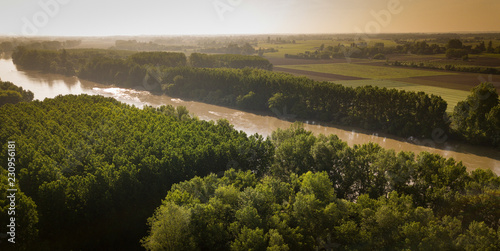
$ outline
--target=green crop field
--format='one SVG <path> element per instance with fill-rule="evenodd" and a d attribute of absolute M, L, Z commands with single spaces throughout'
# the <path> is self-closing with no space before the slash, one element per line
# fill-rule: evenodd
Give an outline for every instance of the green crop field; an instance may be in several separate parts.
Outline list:
<path fill-rule="evenodd" d="M 388 88 L 388 89 L 392 88 L 400 90 L 419 92 L 421 91 L 429 94 L 433 94 L 442 97 L 448 104 L 447 108 L 447 112 L 452 112 L 457 103 L 466 99 L 470 92 L 466 91 L 423 85 L 412 84 L 398 81 L 387 80 L 373 79 L 368 80 L 356 80 L 338 81 L 334 81 L 334 83 L 341 84 L 345 86 L 351 87 L 355 87 L 369 85 Z"/>
<path fill-rule="evenodd" d="M 483 55 L 481 56 L 493 58 L 499 58 L 500 60 L 500 54 L 488 53 L 484 53 L 480 55 Z M 500 44 L 499 45 L 500 47 Z"/>
<path fill-rule="evenodd" d="M 387 79 L 398 78 L 417 77 L 426 76 L 449 75 L 453 75 L 456 73 L 434 71 L 413 69 L 378 66 L 359 64 L 338 63 L 336 64 L 320 64 L 298 65 L 284 65 L 279 67 L 291 69 L 310 71 L 315 72 L 336 74 L 340 75 L 357 77 L 375 79 Z"/>
<path fill-rule="evenodd" d="M 278 50 L 278 52 L 270 53 L 265 53 L 265 56 L 271 58 L 283 58 L 285 54 L 296 54 L 303 53 L 306 51 L 312 52 L 316 50 L 323 44 L 327 47 L 328 46 L 336 46 L 340 44 L 346 45 L 350 45 L 353 41 L 341 40 L 296 40 L 296 44 L 278 44 L 263 42 L 259 42 L 257 48 L 274 48 Z M 394 41 L 390 40 L 378 39 L 372 39 L 367 42 L 368 46 L 372 46 L 376 43 L 384 43 L 384 46 L 388 47 L 397 45 Z"/>
<path fill-rule="evenodd" d="M 405 64 L 409 64 L 413 63 L 417 65 L 422 64 L 429 66 L 444 68 L 447 66 L 445 65 L 451 65 L 457 67 L 473 68 L 477 67 L 482 68 L 499 68 L 497 67 L 470 64 L 469 62 L 459 61 L 454 61 L 450 60 L 448 61 L 399 61 L 400 63 Z M 361 62 L 356 62 L 357 64 Z"/>
<path fill-rule="evenodd" d="M 270 53 L 265 53 L 265 57 L 276 58 L 284 58 L 284 54 L 294 54 L 303 53 L 306 51 L 312 51 L 310 52 L 317 50 L 323 43 L 326 46 L 330 45 L 333 42 L 330 40 L 297 40 L 295 44 L 284 44 L 262 43 L 262 42 L 258 44 L 257 48 L 274 48 L 278 50 L 278 52 Z"/>

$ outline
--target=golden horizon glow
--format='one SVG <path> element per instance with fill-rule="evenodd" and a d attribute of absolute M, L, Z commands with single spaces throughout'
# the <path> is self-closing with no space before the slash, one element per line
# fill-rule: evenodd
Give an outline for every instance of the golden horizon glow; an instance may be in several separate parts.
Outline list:
<path fill-rule="evenodd" d="M 85 1 L 69 0 L 43 0 L 39 1 L 19 0 L 3 0 L 0 4 L 0 15 L 3 20 L 0 24 L 0 35 L 78 36 L 145 35 L 184 35 L 200 34 L 204 35 L 225 34 L 332 33 L 410 33 L 459 32 L 500 32 L 500 1 L 496 0 L 340 0 L 194 0 L 175 1 L 167 0 L 152 0 L 134 1 L 130 0 L 112 1 L 89 0 Z"/>

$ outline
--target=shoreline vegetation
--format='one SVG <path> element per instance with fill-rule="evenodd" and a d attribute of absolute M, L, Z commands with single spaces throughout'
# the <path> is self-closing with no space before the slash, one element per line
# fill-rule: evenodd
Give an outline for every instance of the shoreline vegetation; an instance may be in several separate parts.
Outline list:
<path fill-rule="evenodd" d="M 500 104 L 496 90 L 490 83 L 483 83 L 473 89 L 467 100 L 458 103 L 453 114 L 446 113 L 447 104 L 441 97 L 420 92 L 401 91 L 370 86 L 364 86 L 353 88 L 327 82 L 316 81 L 302 77 L 296 77 L 288 74 L 269 71 L 272 67 L 268 60 L 255 56 L 216 54 L 212 55 L 193 53 L 187 58 L 184 53 L 150 52 L 133 53 L 128 51 L 85 49 L 65 50 L 34 50 L 19 46 L 12 56 L 15 64 L 23 68 L 76 76 L 97 82 L 111 84 L 121 87 L 145 89 L 153 93 L 191 99 L 203 102 L 253 111 L 286 111 L 297 119 L 322 121 L 345 126 L 353 126 L 403 137 L 430 138 L 438 141 L 442 135 L 469 143 L 496 147 L 500 146 Z"/>
<path fill-rule="evenodd" d="M 16 186 L 18 190 L 17 224 L 27 226 L 18 231 L 19 249 L 55 250 L 138 249 L 159 250 L 310 250 L 332 246 L 345 249 L 427 249 L 461 250 L 498 249 L 500 245 L 499 225 L 500 209 L 500 178 L 490 170 L 477 169 L 469 173 L 462 163 L 434 154 L 387 150 L 374 143 L 350 146 L 334 135 L 314 135 L 297 122 L 286 130 L 278 129 L 265 139 L 257 134 L 249 136 L 234 129 L 227 120 L 205 122 L 191 117 L 185 107 L 166 106 L 137 108 L 103 96 L 68 95 L 43 100 L 0 105 L 0 141 L 17 141 L 19 157 L 16 166 L 19 170 Z M 3 170 L 0 194 L 7 191 L 7 177 Z M 2 145 L 1 160 L 7 161 L 7 145 Z M 4 199 L 0 205 L 0 210 L 8 210 Z M 0 213 L 2 221 L 7 217 L 7 213 Z"/>

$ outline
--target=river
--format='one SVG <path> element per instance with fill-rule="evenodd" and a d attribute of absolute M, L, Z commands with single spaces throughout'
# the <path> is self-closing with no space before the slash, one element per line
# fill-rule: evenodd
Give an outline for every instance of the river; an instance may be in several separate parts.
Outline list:
<path fill-rule="evenodd" d="M 172 98 L 166 95 L 158 96 L 145 91 L 112 87 L 72 77 L 68 77 L 56 74 L 49 74 L 32 71 L 22 71 L 17 69 L 11 59 L 0 59 L 0 80 L 9 81 L 15 84 L 33 92 L 35 99 L 42 100 L 46 98 L 53 98 L 59 95 L 76 94 L 102 95 L 108 97 L 113 97 L 122 102 L 139 107 L 146 105 L 158 106 L 163 105 L 186 106 L 191 113 L 204 120 L 216 120 L 224 118 L 231 122 L 237 130 L 242 130 L 248 134 L 253 134 L 257 133 L 268 137 L 277 128 L 287 129 L 292 122 L 280 119 L 274 116 L 261 115 L 203 103 Z M 407 139 L 386 135 L 371 134 L 361 130 L 355 130 L 348 128 L 319 124 L 313 121 L 306 121 L 305 128 L 316 134 L 335 134 L 350 145 L 372 142 L 376 143 L 387 149 L 393 149 L 397 152 L 402 151 L 412 151 L 416 153 L 423 151 L 434 153 L 463 162 L 469 170 L 480 168 L 493 170 L 496 174 L 500 176 L 500 151 L 491 148 L 474 146 L 448 141 L 437 145 L 431 140 L 422 140 L 418 142 L 409 143 Z M 287 117 L 286 112 L 277 112 L 278 117 Z"/>

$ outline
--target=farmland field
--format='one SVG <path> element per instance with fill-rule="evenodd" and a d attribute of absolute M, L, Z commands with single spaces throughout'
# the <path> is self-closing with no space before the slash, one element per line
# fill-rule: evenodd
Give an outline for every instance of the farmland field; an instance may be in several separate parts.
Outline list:
<path fill-rule="evenodd" d="M 301 70 L 324 73 L 328 73 L 348 76 L 365 78 L 376 79 L 408 78 L 409 77 L 435 76 L 442 75 L 453 75 L 457 73 L 426 70 L 420 70 L 404 68 L 388 67 L 367 65 L 353 64 L 341 63 L 339 64 L 318 64 L 296 65 L 284 65 L 279 67 L 291 69 Z"/>
<path fill-rule="evenodd" d="M 325 44 L 333 42 L 330 40 L 307 40 L 303 41 L 299 40 L 294 44 L 289 43 L 287 44 L 261 43 L 258 44 L 258 47 L 263 48 L 274 48 L 278 50 L 278 52 L 269 53 L 265 53 L 265 56 L 271 58 L 284 58 L 284 54 L 293 54 L 304 53 L 304 51 L 313 51 L 317 49 L 321 44 Z"/>
<path fill-rule="evenodd" d="M 400 90 L 419 92 L 423 92 L 440 96 L 448 103 L 447 112 L 452 112 L 457 103 L 466 99 L 469 94 L 469 91 L 457 90 L 447 88 L 431 86 L 415 84 L 407 83 L 400 81 L 388 80 L 372 79 L 367 80 L 358 80 L 336 81 L 333 83 L 341 84 L 345 86 L 351 87 L 355 87 L 369 85 L 376 86 L 382 88 L 386 88 L 390 89 L 392 88 Z"/>
<path fill-rule="evenodd" d="M 316 72 L 303 70 L 291 69 L 279 67 L 274 67 L 275 70 L 278 71 L 292 74 L 298 76 L 304 76 L 312 79 L 318 81 L 328 81 L 349 80 L 360 80 L 365 78 L 358 77 L 348 76 L 336 74 Z"/>
<path fill-rule="evenodd" d="M 325 47 L 330 46 L 336 46 L 340 44 L 347 45 L 351 44 L 353 41 L 341 40 L 296 40 L 296 44 L 288 43 L 271 43 L 263 42 L 259 42 L 257 48 L 274 48 L 278 50 L 278 52 L 269 53 L 265 53 L 266 58 L 284 58 L 284 54 L 296 54 L 303 53 L 306 51 L 316 51 L 323 43 Z M 376 43 L 384 43 L 384 46 L 396 46 L 396 43 L 394 41 L 382 39 L 372 39 L 367 41 L 367 45 L 371 46 Z"/>
<path fill-rule="evenodd" d="M 500 75 L 486 75 L 482 74 L 406 67 L 394 67 L 385 65 L 386 60 L 378 60 L 351 58 L 349 61 L 345 59 L 298 59 L 284 58 L 284 54 L 295 54 L 317 50 L 321 44 L 330 45 L 349 44 L 349 41 L 322 40 L 297 40 L 295 44 L 276 44 L 258 43 L 261 48 L 277 48 L 279 52 L 264 54 L 273 64 L 275 70 L 301 76 L 305 76 L 320 81 L 327 81 L 353 87 L 368 85 L 417 92 L 422 91 L 426 93 L 440 96 L 448 103 L 447 112 L 451 112 L 459 101 L 465 100 L 472 88 L 482 82 L 491 82 L 500 92 Z M 484 53 L 477 55 L 470 55 L 468 61 L 447 59 L 444 54 L 426 55 L 405 54 L 401 55 L 386 55 L 389 61 L 397 60 L 402 62 L 429 63 L 437 66 L 452 65 L 462 67 L 487 67 L 500 68 L 500 54 Z M 375 39 L 368 41 L 368 45 L 378 42 L 382 42 L 387 46 L 394 46 L 393 41 Z"/>

